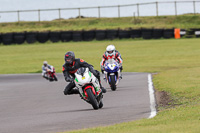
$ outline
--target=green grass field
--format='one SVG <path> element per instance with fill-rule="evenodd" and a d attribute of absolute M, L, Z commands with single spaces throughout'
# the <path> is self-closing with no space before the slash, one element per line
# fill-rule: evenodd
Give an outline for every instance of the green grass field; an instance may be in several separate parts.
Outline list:
<path fill-rule="evenodd" d="M 124 72 L 145 72 L 158 73 L 153 76 L 154 87 L 158 90 L 168 92 L 173 100 L 171 106 L 159 108 L 159 111 L 157 116 L 151 119 L 144 119 L 136 121 L 114 125 L 113 126 L 103 127 L 74 131 L 73 132 L 92 133 L 96 132 L 109 133 L 117 132 L 115 133 L 130 133 L 134 132 L 149 133 L 162 132 L 166 133 L 170 132 L 177 133 L 198 133 L 200 130 L 200 76 L 200 39 L 179 39 L 177 40 L 173 39 L 165 40 L 167 39 L 153 40 L 135 40 L 131 39 L 129 40 L 97 41 L 87 42 L 50 43 L 42 44 L 34 44 L 32 45 L 28 44 L 20 45 L 0 46 L 0 74 L 15 73 L 30 73 L 41 72 L 42 61 L 47 60 L 51 65 L 55 66 L 57 72 L 61 72 L 62 65 L 64 62 L 64 54 L 68 51 L 74 51 L 77 58 L 81 58 L 89 63 L 93 64 L 96 69 L 100 70 L 100 63 L 103 52 L 104 53 L 105 49 L 108 44 L 114 44 L 121 53 L 124 61 L 123 65 L 124 67 Z"/>

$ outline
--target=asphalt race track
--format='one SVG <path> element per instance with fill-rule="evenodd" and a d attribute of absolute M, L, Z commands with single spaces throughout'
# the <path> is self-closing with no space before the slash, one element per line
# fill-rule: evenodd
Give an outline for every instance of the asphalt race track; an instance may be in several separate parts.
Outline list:
<path fill-rule="evenodd" d="M 63 74 L 57 74 L 59 82 L 50 82 L 42 78 L 40 74 L 21 74 L 17 75 L 13 74 L 7 75 L 0 75 L 0 132 L 3 133 L 53 133 L 59 132 L 92 127 L 112 125 L 118 123 L 131 121 L 149 117 L 151 113 L 150 104 L 150 100 L 148 88 L 148 73 L 123 73 L 123 78 L 119 84 L 116 91 L 112 91 L 106 83 L 102 81 L 103 85 L 107 88 L 107 92 L 104 96 L 103 100 L 104 104 L 103 108 L 98 110 L 93 110 L 92 106 L 84 101 L 77 95 L 71 95 L 65 96 L 63 93 L 64 88 L 67 84 L 64 80 Z"/>

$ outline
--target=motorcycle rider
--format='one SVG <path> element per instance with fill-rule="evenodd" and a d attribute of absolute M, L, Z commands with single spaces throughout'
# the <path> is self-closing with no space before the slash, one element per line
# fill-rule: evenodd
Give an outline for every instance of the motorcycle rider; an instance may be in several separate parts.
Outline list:
<path fill-rule="evenodd" d="M 51 81 L 50 76 L 49 78 L 47 74 L 48 72 L 49 71 L 53 72 L 54 67 L 50 65 L 49 65 L 47 61 L 44 61 L 43 63 L 42 70 L 42 74 L 43 78 L 48 79 L 46 80 L 50 79 Z"/>
<path fill-rule="evenodd" d="M 108 45 L 104 54 L 103 55 L 101 63 L 100 62 L 101 67 L 101 71 L 104 75 L 105 68 L 104 67 L 106 60 L 111 59 L 113 59 L 119 63 L 120 68 L 120 72 L 122 72 L 123 69 L 122 64 L 123 62 L 120 52 L 116 50 L 114 45 Z M 120 75 L 121 80 L 122 79 L 122 75 Z M 105 80 L 105 77 L 104 78 Z"/>
<path fill-rule="evenodd" d="M 75 58 L 75 56 L 74 52 L 70 51 L 66 53 L 64 59 L 65 59 L 65 63 L 62 68 L 63 74 L 65 78 L 66 82 L 71 82 L 65 87 L 64 94 L 66 95 L 75 94 L 79 94 L 79 91 L 73 87 L 75 87 L 75 85 L 74 81 L 75 75 L 74 73 L 81 67 L 88 67 L 89 69 L 99 81 L 100 87 L 101 88 L 103 93 L 106 93 L 106 89 L 103 87 L 102 87 L 100 79 L 100 75 L 99 71 L 93 69 L 93 66 L 89 64 L 83 60 L 78 58 Z"/>

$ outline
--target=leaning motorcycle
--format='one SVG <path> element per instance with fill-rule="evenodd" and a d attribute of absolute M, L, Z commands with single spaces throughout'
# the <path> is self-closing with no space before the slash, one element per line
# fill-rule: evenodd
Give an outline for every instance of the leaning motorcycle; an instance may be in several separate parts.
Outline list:
<path fill-rule="evenodd" d="M 47 73 L 46 73 L 49 81 L 51 82 L 52 81 L 58 81 L 57 77 L 55 73 L 56 73 L 55 70 L 54 66 L 52 69 L 53 70 L 47 69 Z"/>
<path fill-rule="evenodd" d="M 108 59 L 105 63 L 104 67 L 105 71 L 104 70 L 105 77 L 105 81 L 110 85 L 111 89 L 111 90 L 115 91 L 117 88 L 117 84 L 118 84 L 120 80 L 119 76 L 120 78 L 120 65 L 113 59 Z"/>
<path fill-rule="evenodd" d="M 75 77 L 74 81 L 78 90 L 79 90 L 80 96 L 81 98 L 87 102 L 92 105 L 93 109 L 97 110 L 98 109 L 103 107 L 102 97 L 103 99 L 102 90 L 100 88 L 99 82 L 97 78 L 90 72 L 88 68 L 87 68 L 82 67 L 78 69 L 76 73 L 75 71 Z"/>

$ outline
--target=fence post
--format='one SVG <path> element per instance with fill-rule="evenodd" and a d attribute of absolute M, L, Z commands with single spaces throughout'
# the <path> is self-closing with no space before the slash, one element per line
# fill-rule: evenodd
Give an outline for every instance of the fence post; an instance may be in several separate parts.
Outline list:
<path fill-rule="evenodd" d="M 38 10 L 38 20 L 40 23 L 40 10 Z"/>
<path fill-rule="evenodd" d="M 158 17 L 158 2 L 156 2 L 156 14 Z"/>
<path fill-rule="evenodd" d="M 137 4 L 137 10 L 138 18 L 140 16 L 139 13 L 139 4 Z"/>
<path fill-rule="evenodd" d="M 20 22 L 20 11 L 18 9 L 17 13 L 18 17 L 18 22 Z"/>
<path fill-rule="evenodd" d="M 79 20 L 81 18 L 80 13 L 81 15 L 80 11 L 80 8 L 78 8 L 79 12 Z"/>
<path fill-rule="evenodd" d="M 175 14 L 177 17 L 177 2 L 175 0 Z"/>
<path fill-rule="evenodd" d="M 194 16 L 196 14 L 195 1 L 193 1 L 194 12 Z"/>
<path fill-rule="evenodd" d="M 59 17 L 59 21 L 61 19 L 61 15 L 60 8 L 58 9 Z"/>
<path fill-rule="evenodd" d="M 100 7 L 98 7 L 98 16 L 100 19 Z"/>
<path fill-rule="evenodd" d="M 118 5 L 118 16 L 120 19 L 120 5 Z"/>

